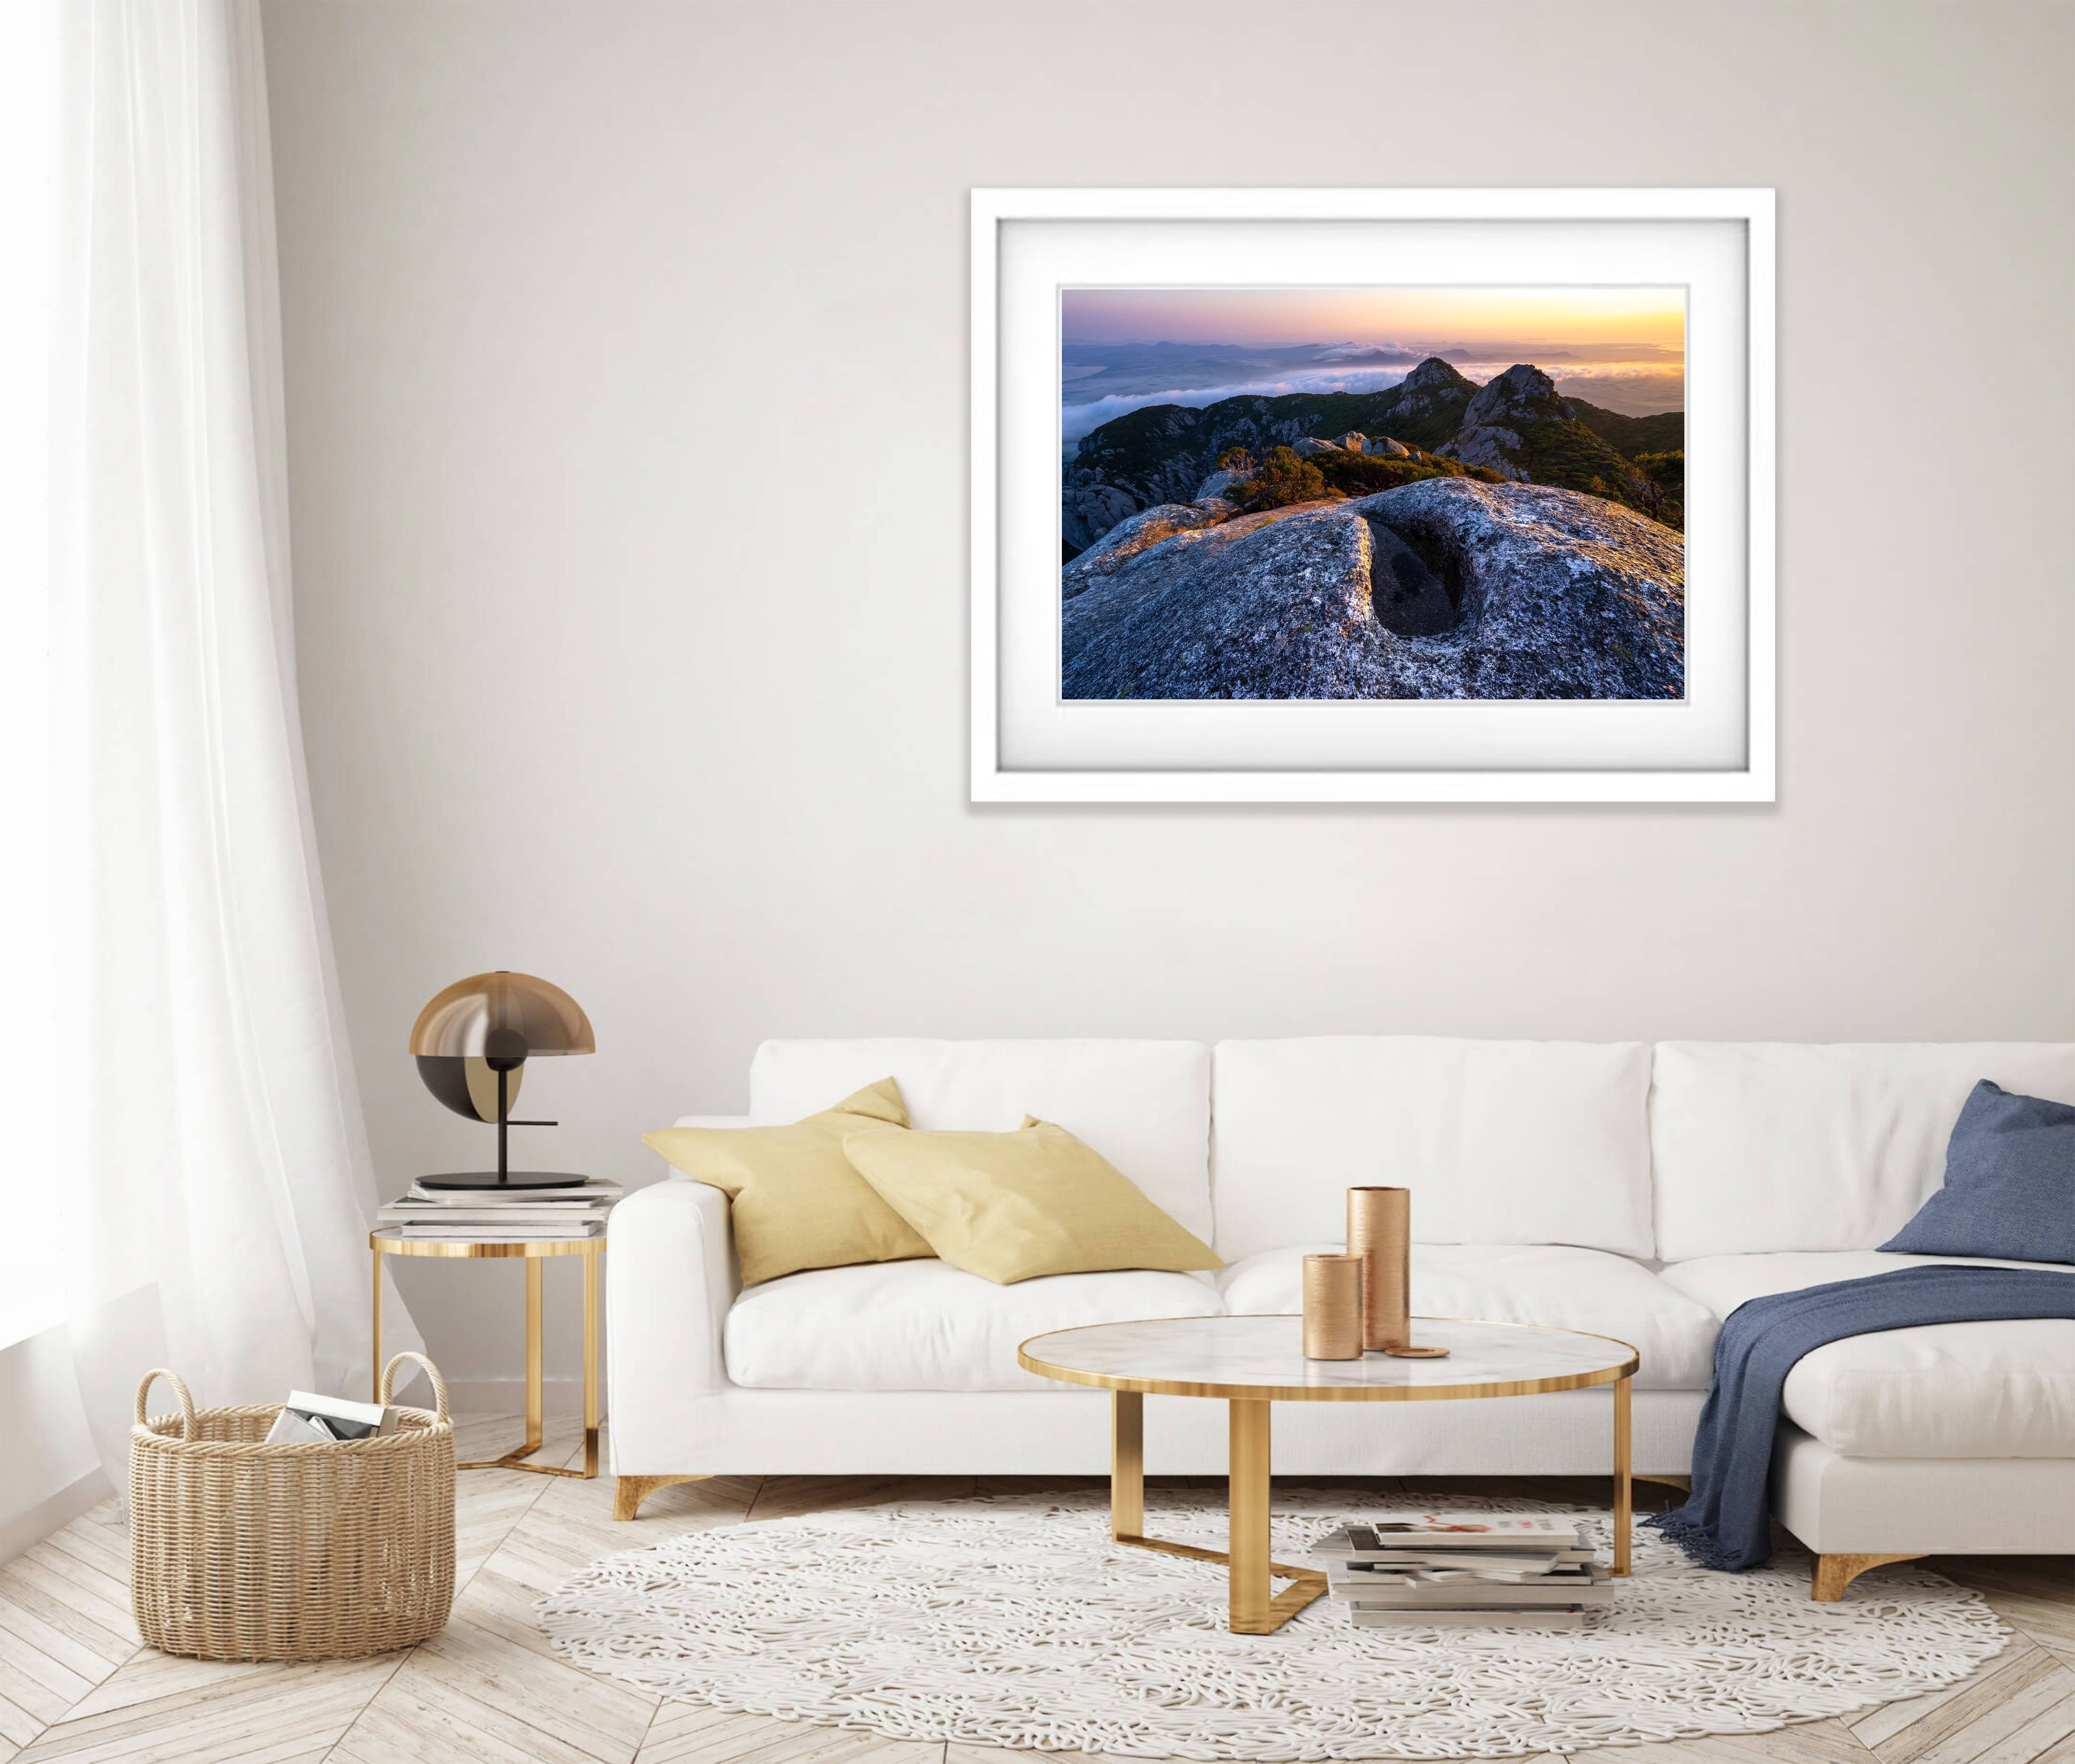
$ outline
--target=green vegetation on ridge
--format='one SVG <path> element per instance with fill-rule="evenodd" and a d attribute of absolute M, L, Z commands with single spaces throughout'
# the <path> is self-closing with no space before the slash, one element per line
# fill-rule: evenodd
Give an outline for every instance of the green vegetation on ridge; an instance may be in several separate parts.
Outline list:
<path fill-rule="evenodd" d="M 1573 416 L 1616 450 L 1632 460 L 1642 453 L 1684 450 L 1684 412 L 1663 412 L 1638 417 L 1613 412 L 1572 397 L 1565 400 Z"/>
<path fill-rule="evenodd" d="M 1225 495 L 1242 513 L 1253 513 L 1323 499 L 1327 494 L 1326 478 L 1313 462 L 1299 457 L 1288 446 L 1278 446 L 1257 462 L 1242 449 L 1231 449 L 1219 458 L 1220 469 L 1246 472 L 1249 475 L 1228 487 Z"/>
<path fill-rule="evenodd" d="M 1467 477 L 1488 482 L 1505 482 L 1498 473 L 1416 449 L 1407 458 L 1372 456 L 1336 449 L 1303 458 L 1288 446 L 1278 446 L 1257 461 L 1244 448 L 1232 448 L 1217 457 L 1216 466 L 1245 474 L 1222 493 L 1243 513 L 1253 513 L 1334 496 L 1354 497 L 1367 495 L 1425 479 L 1443 477 Z"/>
<path fill-rule="evenodd" d="M 1402 458 L 1338 452 L 1315 455 L 1311 462 L 1319 468 L 1329 487 L 1350 496 L 1366 495 L 1435 477 L 1464 477 L 1492 484 L 1506 481 L 1499 473 L 1416 449 L 1410 458 Z"/>
<path fill-rule="evenodd" d="M 1621 503 L 1675 526 L 1678 523 L 1645 503 L 1656 502 L 1662 507 L 1663 498 L 1651 496 L 1644 487 L 1644 475 L 1580 421 L 1517 417 L 1511 423 L 1522 440 L 1517 462 L 1534 482 L 1580 491 Z"/>
<path fill-rule="evenodd" d="M 1430 451 L 1451 439 L 1460 425 L 1462 411 L 1477 388 L 1466 379 L 1460 386 L 1428 390 L 1427 398 L 1438 407 L 1416 418 L 1400 421 L 1394 415 L 1406 391 L 1402 384 L 1375 393 L 1294 394 L 1274 397 L 1242 395 L 1199 408 L 1170 404 L 1149 406 L 1111 420 L 1082 439 L 1074 464 L 1112 478 L 1138 477 L 1156 470 L 1181 451 L 1200 450 L 1205 470 L 1215 453 L 1235 444 L 1260 449 L 1307 437 L 1325 437 L 1356 429 Z"/>

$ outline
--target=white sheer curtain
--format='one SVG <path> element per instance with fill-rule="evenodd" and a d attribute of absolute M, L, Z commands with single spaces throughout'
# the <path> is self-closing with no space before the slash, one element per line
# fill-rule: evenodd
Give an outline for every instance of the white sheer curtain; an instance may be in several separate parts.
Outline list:
<path fill-rule="evenodd" d="M 53 710 L 52 1039 L 71 1094 L 47 1099 L 58 1124 L 49 1185 L 72 1201 L 67 1323 L 105 1464 L 118 1471 L 130 1385 L 151 1363 L 176 1367 L 204 1403 L 266 1402 L 294 1385 L 360 1393 L 367 1381 L 367 1228 L 376 1198 L 339 1005 L 301 752 L 289 582 L 279 320 L 267 110 L 256 0 L 64 0 L 52 422 L 50 681 Z M 396 1315 L 391 1335 L 409 1345 L 408 1320 Z"/>
<path fill-rule="evenodd" d="M 7 1121 L 7 1155 L 0 1160 L 0 1186 L 14 1216 L 15 1229 L 0 1232 L 0 1351 L 54 1321 L 61 1310 L 53 1248 L 59 1225 L 53 1204 L 64 1190 L 55 1161 L 60 1062 L 49 1012 L 57 976 L 50 936 L 55 896 L 48 834 L 52 800 L 49 610 L 50 354 L 57 243 L 59 13 L 56 0 L 0 7 L 0 240 L 6 242 L 0 273 L 0 825 L 10 848 L 0 864 L 0 1118 Z"/>

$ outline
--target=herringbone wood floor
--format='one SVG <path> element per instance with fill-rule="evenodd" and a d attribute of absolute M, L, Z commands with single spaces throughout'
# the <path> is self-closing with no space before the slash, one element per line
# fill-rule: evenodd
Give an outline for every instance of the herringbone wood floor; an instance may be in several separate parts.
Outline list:
<path fill-rule="evenodd" d="M 651 1497 L 637 1525 L 611 1522 L 611 1484 L 472 1471 L 461 1476 L 457 1599 L 449 1627 L 416 1649 L 364 1661 L 309 1666 L 218 1665 L 173 1659 L 140 1648 L 128 1612 L 126 1540 L 110 1505 L 0 1568 L 0 1764 L 130 1760 L 145 1764 L 1015 1764 L 1016 1754 L 901 1741 L 656 1701 L 555 1659 L 532 1617 L 532 1599 L 590 1559 L 681 1531 L 805 1511 L 970 1492 L 974 1479 L 742 1478 L 676 1486 Z M 1617 1758 L 1652 1764 L 2075 1764 L 2075 1564 L 2064 1559 L 1941 1559 L 1932 1565 L 1982 1590 L 2016 1632 L 2011 1646 L 1966 1684 L 1932 1697 L 1764 1735 L 1626 1749 Z M 1448 1487 L 1604 1501 L 1605 1484 L 1460 1480 Z M 489 1456 L 516 1435 L 508 1421 L 463 1421 L 462 1456 Z M 567 1425 L 550 1438 L 574 1443 Z"/>

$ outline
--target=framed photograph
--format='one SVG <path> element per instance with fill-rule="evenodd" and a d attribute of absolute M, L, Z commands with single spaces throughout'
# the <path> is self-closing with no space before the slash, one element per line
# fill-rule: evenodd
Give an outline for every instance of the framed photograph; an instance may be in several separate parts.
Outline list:
<path fill-rule="evenodd" d="M 1774 800 L 1773 200 L 1771 190 L 1023 190 L 972 193 L 972 797 L 976 801 L 1766 801 Z"/>

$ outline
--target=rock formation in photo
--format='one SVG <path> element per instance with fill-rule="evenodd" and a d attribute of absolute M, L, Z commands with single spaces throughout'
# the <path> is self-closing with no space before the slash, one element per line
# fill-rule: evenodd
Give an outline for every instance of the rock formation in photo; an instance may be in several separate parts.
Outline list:
<path fill-rule="evenodd" d="M 1224 520 L 1193 502 L 1145 511 L 1075 560 L 1062 611 L 1062 691 L 1066 698 L 1535 698 L 1667 699 L 1684 695 L 1684 553 L 1678 533 L 1605 498 L 1547 486 L 1436 477 L 1356 499 L 1316 502 Z"/>

